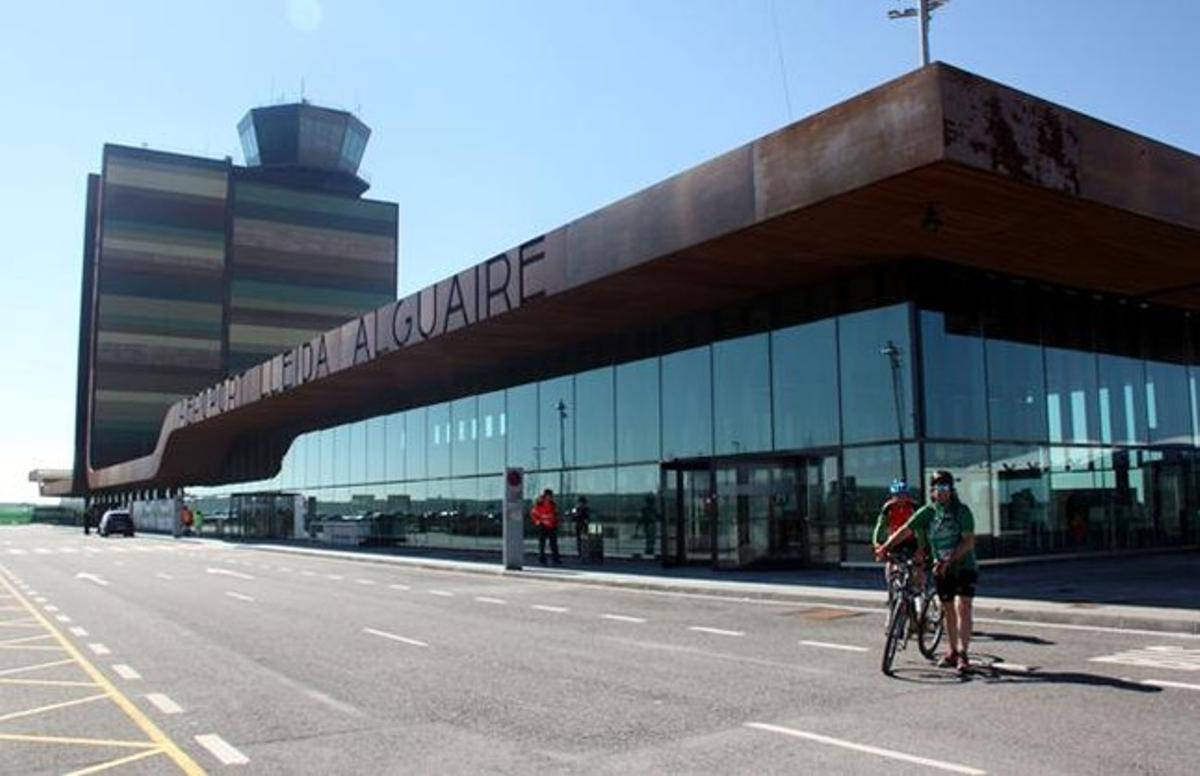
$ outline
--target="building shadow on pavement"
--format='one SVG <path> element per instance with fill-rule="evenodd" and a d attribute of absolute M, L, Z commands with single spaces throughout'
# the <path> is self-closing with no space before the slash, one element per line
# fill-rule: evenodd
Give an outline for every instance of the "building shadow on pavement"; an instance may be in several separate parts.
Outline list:
<path fill-rule="evenodd" d="M 1143 693 L 1161 693 L 1163 688 L 1116 677 L 1099 674 L 1075 671 L 1046 671 L 1035 666 L 1016 668 L 1008 668 L 1001 657 L 979 653 L 972 655 L 973 664 L 972 670 L 962 678 L 966 680 L 981 680 L 987 684 L 1066 684 L 1090 687 L 1108 688 Z"/>

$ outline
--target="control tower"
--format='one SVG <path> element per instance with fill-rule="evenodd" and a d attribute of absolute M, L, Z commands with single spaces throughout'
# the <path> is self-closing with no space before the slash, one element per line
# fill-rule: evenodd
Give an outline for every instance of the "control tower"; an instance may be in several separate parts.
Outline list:
<path fill-rule="evenodd" d="M 359 197 L 370 187 L 358 174 L 358 168 L 370 135 L 370 129 L 350 112 L 316 106 L 303 102 L 251 109 L 237 125 L 246 165 L 244 177 L 265 183 Z"/>

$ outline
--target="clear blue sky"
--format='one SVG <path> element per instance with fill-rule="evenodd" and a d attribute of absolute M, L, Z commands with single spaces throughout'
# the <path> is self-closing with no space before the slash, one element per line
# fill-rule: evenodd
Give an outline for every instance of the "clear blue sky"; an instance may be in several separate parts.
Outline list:
<path fill-rule="evenodd" d="M 917 63 L 915 22 L 887 20 L 886 12 L 907 0 L 534 0 L 417 2 L 408 0 L 254 0 L 63 2 L 5 2 L 0 28 L 1 267 L 0 500 L 32 500 L 37 491 L 25 479 L 30 468 L 71 465 L 85 177 L 99 167 L 102 144 L 113 142 L 242 160 L 234 126 L 249 107 L 305 96 L 313 102 L 352 109 L 374 130 L 363 164 L 373 183 L 369 196 L 400 202 L 400 291 L 406 294 L 497 252 L 909 70 Z M 934 57 L 1193 152 L 1200 152 L 1200 1 L 1181 0 L 954 0 L 939 12 L 932 27 Z"/>

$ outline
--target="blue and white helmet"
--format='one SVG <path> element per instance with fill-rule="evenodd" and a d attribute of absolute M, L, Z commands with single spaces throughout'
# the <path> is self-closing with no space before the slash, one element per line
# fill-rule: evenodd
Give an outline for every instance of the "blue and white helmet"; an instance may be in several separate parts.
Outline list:
<path fill-rule="evenodd" d="M 901 479 L 894 479 L 889 486 L 889 493 L 893 496 L 909 495 L 909 488 L 906 482 Z"/>

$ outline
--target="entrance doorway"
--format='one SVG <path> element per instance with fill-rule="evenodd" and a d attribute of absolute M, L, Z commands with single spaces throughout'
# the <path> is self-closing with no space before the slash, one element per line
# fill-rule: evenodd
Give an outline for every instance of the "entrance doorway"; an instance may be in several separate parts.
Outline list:
<path fill-rule="evenodd" d="M 662 535 L 662 556 L 666 564 L 703 564 L 718 568 L 740 568 L 765 565 L 796 566 L 838 561 L 840 550 L 836 500 L 830 484 L 838 481 L 836 455 L 761 459 L 695 459 L 663 463 L 661 470 L 665 514 Z"/>

